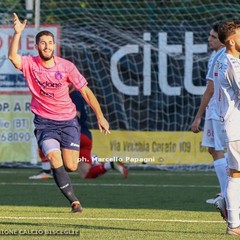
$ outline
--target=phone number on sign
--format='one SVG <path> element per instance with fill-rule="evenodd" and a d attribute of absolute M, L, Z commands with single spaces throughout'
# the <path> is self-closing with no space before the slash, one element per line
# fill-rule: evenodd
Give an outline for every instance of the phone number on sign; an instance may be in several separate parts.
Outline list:
<path fill-rule="evenodd" d="M 3 132 L 5 133 L 0 133 L 0 142 L 29 142 L 31 139 L 31 134 L 28 132 Z"/>

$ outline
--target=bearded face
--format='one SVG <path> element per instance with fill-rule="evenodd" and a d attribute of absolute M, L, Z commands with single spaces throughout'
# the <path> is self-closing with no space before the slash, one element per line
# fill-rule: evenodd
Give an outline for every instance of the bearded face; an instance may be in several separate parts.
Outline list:
<path fill-rule="evenodd" d="M 42 60 L 47 61 L 51 59 L 52 59 L 54 52 L 55 48 L 55 44 L 52 37 L 50 36 L 43 35 L 40 39 L 39 43 L 36 46 L 37 52 L 38 50 L 39 55 Z"/>

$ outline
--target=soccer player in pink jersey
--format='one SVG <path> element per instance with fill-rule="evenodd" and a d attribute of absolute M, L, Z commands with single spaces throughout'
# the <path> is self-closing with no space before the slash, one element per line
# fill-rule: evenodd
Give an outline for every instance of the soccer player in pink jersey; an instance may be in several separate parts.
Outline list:
<path fill-rule="evenodd" d="M 21 34 L 27 24 L 27 20 L 20 22 L 18 16 L 14 12 L 14 34 L 10 46 L 8 55 L 10 60 L 16 68 L 22 71 L 32 95 L 31 105 L 31 111 L 35 114 L 34 121 L 35 129 L 34 131 L 39 147 L 50 162 L 52 169 L 54 179 L 61 192 L 67 198 L 71 205 L 71 210 L 74 214 L 82 212 L 82 207 L 77 197 L 75 196 L 71 182 L 65 168 L 71 171 L 76 171 L 78 167 L 80 128 L 76 116 L 76 108 L 69 95 L 69 84 L 73 84 L 93 110 L 95 112 L 100 131 L 106 134 L 110 133 L 108 121 L 105 119 L 98 101 L 92 91 L 88 88 L 86 79 L 81 75 L 75 65 L 69 61 L 54 55 L 54 51 L 56 46 L 53 34 L 48 31 L 42 31 L 37 34 L 35 47 L 38 52 L 38 56 L 21 56 L 18 52 Z"/>
<path fill-rule="evenodd" d="M 111 161 L 111 158 L 109 158 L 109 161 L 103 162 L 97 162 L 97 164 L 93 163 L 92 150 L 92 134 L 88 126 L 87 121 L 87 115 L 86 104 L 83 98 L 79 92 L 71 85 L 69 91 L 70 96 L 73 102 L 76 106 L 77 112 L 77 117 L 80 127 L 81 125 L 80 143 L 79 162 L 77 171 L 82 178 L 87 179 L 91 179 L 96 178 L 103 175 L 107 172 L 111 170 L 115 170 L 121 174 L 126 178 L 128 177 L 128 170 L 121 161 Z M 37 180 L 46 179 L 52 178 L 51 169 L 49 162 L 40 150 L 39 152 L 39 156 L 41 159 L 42 164 L 42 168 L 41 172 L 35 175 L 29 177 L 29 179 Z M 98 159 L 96 155 L 93 160 Z"/>

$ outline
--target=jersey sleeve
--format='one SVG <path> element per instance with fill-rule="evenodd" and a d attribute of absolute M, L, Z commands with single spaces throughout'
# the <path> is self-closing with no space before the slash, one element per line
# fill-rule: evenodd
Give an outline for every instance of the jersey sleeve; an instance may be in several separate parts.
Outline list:
<path fill-rule="evenodd" d="M 26 70 L 29 69 L 30 65 L 29 56 L 21 56 L 21 66 L 19 70 L 22 71 L 24 76 L 26 75 Z"/>
<path fill-rule="evenodd" d="M 82 88 L 88 84 L 87 80 L 85 78 L 78 70 L 75 65 L 72 65 L 72 69 L 69 73 L 69 77 L 68 75 L 69 80 L 74 86 L 77 90 L 81 91 Z"/>
<path fill-rule="evenodd" d="M 225 48 L 222 48 L 222 49 L 215 53 L 215 54 L 212 58 L 209 64 L 209 66 L 208 71 L 206 76 L 206 80 L 212 80 L 213 82 L 214 78 L 214 73 L 215 65 L 218 59 L 221 55 L 224 51 L 225 53 Z"/>

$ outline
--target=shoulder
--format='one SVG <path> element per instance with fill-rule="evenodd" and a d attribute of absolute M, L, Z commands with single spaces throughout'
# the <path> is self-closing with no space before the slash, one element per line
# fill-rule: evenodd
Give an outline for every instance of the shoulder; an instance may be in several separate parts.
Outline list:
<path fill-rule="evenodd" d="M 216 62 L 217 58 L 218 59 L 225 54 L 226 48 L 225 47 L 221 49 L 217 51 L 217 52 L 214 57 L 213 61 Z"/>
<path fill-rule="evenodd" d="M 71 72 L 75 69 L 76 69 L 76 67 L 72 62 L 68 60 L 54 55 L 54 59 L 56 64 L 57 64 L 59 69 L 62 71 L 70 73 Z"/>
<path fill-rule="evenodd" d="M 67 66 L 74 66 L 74 64 L 70 61 L 61 57 L 59 57 L 54 55 L 54 59 L 57 64 L 61 64 Z"/>
<path fill-rule="evenodd" d="M 22 60 L 30 61 L 37 62 L 38 60 L 38 56 L 24 55 L 20 57 L 22 58 Z"/>
<path fill-rule="evenodd" d="M 230 56 L 228 57 L 229 61 L 229 70 L 232 71 L 237 72 L 235 73 L 240 74 L 240 61 L 239 59 L 232 56 Z"/>
<path fill-rule="evenodd" d="M 218 61 L 222 63 L 222 64 L 226 64 L 230 61 L 229 60 L 228 54 L 224 53 L 220 55 L 218 59 Z"/>
<path fill-rule="evenodd" d="M 39 59 L 38 56 L 32 56 L 28 55 L 26 56 L 21 56 L 22 65 L 22 69 L 24 69 L 25 67 L 25 69 L 31 66 L 36 65 L 39 63 Z"/>
<path fill-rule="evenodd" d="M 220 55 L 216 62 L 215 69 L 216 67 L 217 71 L 219 71 L 220 74 L 224 74 L 224 76 L 226 72 L 229 67 L 229 61 L 228 57 L 226 53 L 224 53 Z"/>
<path fill-rule="evenodd" d="M 228 64 L 233 66 L 234 67 L 239 67 L 239 59 L 238 59 L 233 56 L 229 54 L 226 54 L 226 59 L 225 60 L 227 64 L 228 62 Z"/>

